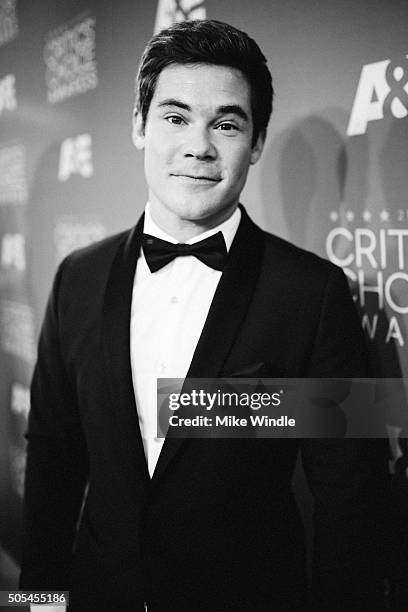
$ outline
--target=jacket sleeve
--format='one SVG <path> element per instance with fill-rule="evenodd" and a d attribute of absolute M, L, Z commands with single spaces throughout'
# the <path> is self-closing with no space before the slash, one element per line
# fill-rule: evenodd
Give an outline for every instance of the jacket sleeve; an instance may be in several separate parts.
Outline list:
<path fill-rule="evenodd" d="M 75 392 L 68 378 L 61 349 L 59 319 L 64 307 L 59 304 L 59 292 L 63 277 L 64 261 L 55 278 L 40 336 L 37 361 L 31 385 L 31 407 L 26 437 L 28 441 L 24 507 L 24 526 L 22 568 L 19 587 L 28 590 L 39 589 L 52 590 L 69 588 L 69 570 L 77 525 L 87 479 L 88 467 L 86 447 L 79 417 Z"/>
<path fill-rule="evenodd" d="M 313 610 L 373 610 L 382 609 L 385 541 L 385 524 L 388 510 L 389 492 L 388 459 L 388 441 L 384 439 L 349 439 L 304 439 L 301 448 L 303 465 L 308 483 L 314 497 L 313 530 L 312 590 Z M 343 273 L 338 269 L 333 269 L 327 281 L 321 304 L 320 317 L 308 373 L 308 378 L 357 378 L 370 376 L 363 332 Z"/>

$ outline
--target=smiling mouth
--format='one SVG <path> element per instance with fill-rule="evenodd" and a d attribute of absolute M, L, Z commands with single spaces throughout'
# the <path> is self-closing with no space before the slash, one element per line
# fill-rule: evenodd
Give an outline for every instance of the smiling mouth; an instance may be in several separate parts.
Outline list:
<path fill-rule="evenodd" d="M 193 175 L 185 174 L 174 174 L 171 176 L 174 176 L 178 178 L 181 178 L 193 180 L 198 182 L 202 181 L 203 182 L 211 182 L 216 183 L 220 181 L 222 179 L 208 176 Z"/>

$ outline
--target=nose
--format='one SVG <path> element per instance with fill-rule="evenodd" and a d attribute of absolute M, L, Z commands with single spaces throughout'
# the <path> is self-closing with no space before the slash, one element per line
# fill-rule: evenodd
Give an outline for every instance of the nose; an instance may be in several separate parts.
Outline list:
<path fill-rule="evenodd" d="M 210 131 L 204 127 L 191 127 L 189 131 L 188 138 L 185 144 L 184 151 L 185 157 L 193 157 L 200 160 L 211 160 L 216 158 L 216 149 L 212 141 Z"/>

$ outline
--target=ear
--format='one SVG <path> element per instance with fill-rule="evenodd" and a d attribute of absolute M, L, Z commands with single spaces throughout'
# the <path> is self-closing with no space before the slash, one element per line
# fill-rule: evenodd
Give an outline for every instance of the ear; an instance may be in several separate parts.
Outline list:
<path fill-rule="evenodd" d="M 253 165 L 254 164 L 258 161 L 261 155 L 263 150 L 266 137 L 266 130 L 262 130 L 259 134 L 255 143 L 252 148 L 251 153 L 250 163 Z"/>
<path fill-rule="evenodd" d="M 140 150 L 144 149 L 145 140 L 143 119 L 141 113 L 135 108 L 133 116 L 132 131 L 132 136 L 133 142 L 136 148 Z"/>

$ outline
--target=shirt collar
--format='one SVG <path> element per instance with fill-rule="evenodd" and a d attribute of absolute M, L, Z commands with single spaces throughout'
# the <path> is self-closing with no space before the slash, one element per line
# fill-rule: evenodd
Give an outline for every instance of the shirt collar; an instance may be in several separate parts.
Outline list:
<path fill-rule="evenodd" d="M 187 244 L 193 244 L 210 236 L 215 234 L 220 231 L 222 232 L 226 245 L 227 251 L 229 251 L 239 225 L 241 218 L 241 212 L 238 206 L 231 216 L 221 224 L 194 237 L 186 241 Z M 175 244 L 179 242 L 163 230 L 156 224 L 151 215 L 151 207 L 149 202 L 148 202 L 145 209 L 144 226 L 144 232 L 153 236 Z"/>

